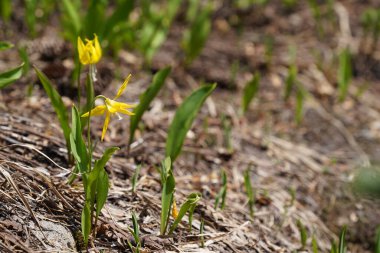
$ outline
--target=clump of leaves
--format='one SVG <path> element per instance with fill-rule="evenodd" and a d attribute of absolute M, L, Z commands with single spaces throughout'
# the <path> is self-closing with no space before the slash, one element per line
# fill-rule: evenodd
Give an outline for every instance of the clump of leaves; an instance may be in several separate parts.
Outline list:
<path fill-rule="evenodd" d="M 167 157 L 163 162 L 160 170 L 162 190 L 161 203 L 161 218 L 160 231 L 161 235 L 165 235 L 169 224 L 170 215 L 172 208 L 174 199 L 175 185 L 175 179 L 173 175 L 172 166 L 170 157 Z M 179 223 L 187 212 L 189 212 L 189 224 L 190 230 L 192 225 L 192 219 L 195 208 L 197 203 L 201 197 L 200 193 L 191 193 L 186 200 L 182 205 L 178 213 L 178 214 L 173 215 L 175 219 L 168 232 L 169 235 L 174 232 Z"/>
<path fill-rule="evenodd" d="M 211 30 L 211 14 L 213 9 L 211 3 L 205 6 L 201 6 L 198 1 L 194 3 L 199 5 L 193 9 L 197 9 L 197 15 L 191 16 L 191 21 L 190 27 L 185 33 L 182 42 L 186 57 L 186 63 L 189 64 L 199 55 L 205 44 L 207 40 L 209 34 Z"/>

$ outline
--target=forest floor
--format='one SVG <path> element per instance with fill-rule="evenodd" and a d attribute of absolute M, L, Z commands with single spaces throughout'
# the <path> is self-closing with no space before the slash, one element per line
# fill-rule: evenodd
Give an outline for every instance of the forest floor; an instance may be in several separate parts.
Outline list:
<path fill-rule="evenodd" d="M 163 89 L 143 117 L 143 131 L 139 130 L 128 154 L 126 145 L 129 135 L 129 119 L 111 121 L 105 141 L 97 144 L 96 155 L 107 146 L 117 146 L 121 148 L 106 166 L 111 182 L 108 200 L 102 213 L 96 239 L 91 240 L 90 250 L 124 252 L 130 250 L 126 241 L 132 238 L 127 228 L 132 227 L 131 214 L 137 212 L 145 252 L 302 252 L 298 220 L 305 226 L 308 236 L 307 246 L 303 252 L 311 252 L 311 237 L 316 238 L 320 252 L 327 252 L 343 226 L 347 225 L 348 252 L 365 253 L 373 249 L 373 238 L 378 225 L 379 201 L 359 198 L 351 190 L 351 182 L 357 168 L 363 164 L 376 163 L 380 153 L 380 46 L 368 51 L 370 39 L 364 36 L 359 14 L 376 2 L 347 0 L 335 3 L 332 18 L 325 17 L 319 21 L 323 31 L 318 33 L 318 26 L 307 4 L 299 4 L 295 10 L 287 10 L 275 1 L 262 8 L 253 8 L 242 11 L 220 5 L 213 17 L 212 32 L 201 55 L 187 68 L 182 67 L 178 60 L 181 54 L 180 42 L 183 26 L 180 19 L 176 20 L 166 41 L 154 58 L 150 68 L 143 67 L 143 57 L 136 51 L 123 50 L 114 58 L 105 56 L 97 66 L 99 79 L 95 84 L 96 93 L 111 96 L 129 73 L 133 75 L 127 91 L 121 100 L 138 102 L 138 97 L 149 85 L 153 73 L 166 66 L 172 66 L 172 71 Z M 72 169 L 67 165 L 64 139 L 53 109 L 34 72 L 30 70 L 29 74 L 0 92 L 0 252 L 67 252 L 81 249 L 80 227 L 81 213 L 84 200 L 80 179 L 70 186 L 66 183 Z M 201 81 L 218 84 L 217 88 L 203 106 L 187 136 L 182 153 L 174 164 L 177 204 L 182 203 L 188 194 L 195 191 L 203 193 L 194 214 L 193 229 L 189 231 L 186 218 L 172 236 L 159 237 L 161 187 L 157 168 L 164 158 L 167 130 L 176 109 Z M 30 39 L 24 34 L 15 17 L 12 24 L 17 28 L 0 39 L 27 46 L 31 61 L 53 80 L 69 108 L 76 94 L 70 83 L 70 74 L 73 68 L 72 46 L 62 39 L 53 22 L 42 30 L 38 38 Z M 300 124 L 295 123 L 296 97 L 293 93 L 286 103 L 283 98 L 284 82 L 292 62 L 289 51 L 291 47 L 296 48 L 295 63 L 298 69 L 298 79 L 308 93 L 304 106 L 304 117 Z M 347 46 L 351 48 L 353 60 L 353 77 L 348 96 L 344 102 L 338 103 L 336 74 L 338 67 L 337 51 Z M 252 76 L 258 70 L 262 77 L 258 96 L 244 117 L 239 114 L 244 85 Z M 252 183 L 256 193 L 255 214 L 251 220 L 244 187 L 243 171 L 250 169 Z M 225 210 L 214 209 L 215 198 L 221 186 L 221 170 L 227 172 L 228 186 Z M 19 64 L 17 49 L 1 52 L 0 70 Z M 142 165 L 135 195 L 131 190 L 131 178 L 138 164 Z M 93 118 L 93 137 L 99 138 L 103 122 L 103 118 Z M 272 38 L 273 50 L 270 58 L 266 49 L 268 38 Z M 201 217 L 205 223 L 203 237 L 199 231 Z M 34 84 L 31 95 L 27 96 L 29 84 Z M 36 227 L 34 219 L 39 221 L 41 230 Z M 229 139 L 226 121 L 231 127 Z"/>

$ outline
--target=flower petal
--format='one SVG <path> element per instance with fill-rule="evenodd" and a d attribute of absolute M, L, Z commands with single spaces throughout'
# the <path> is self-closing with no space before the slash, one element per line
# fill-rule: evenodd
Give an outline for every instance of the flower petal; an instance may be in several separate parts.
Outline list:
<path fill-rule="evenodd" d="M 129 111 L 125 109 L 120 108 L 122 109 L 118 110 L 119 113 L 125 114 L 130 116 L 135 115 L 134 113 Z"/>
<path fill-rule="evenodd" d="M 110 114 L 107 110 L 105 119 L 102 132 L 101 141 L 103 141 L 105 135 L 107 130 L 110 119 Z"/>
<path fill-rule="evenodd" d="M 86 113 L 81 116 L 82 117 L 88 117 L 91 111 L 91 117 L 94 116 L 99 116 L 103 114 L 104 114 L 105 110 L 106 110 L 106 106 L 104 105 L 101 105 L 97 106 L 89 112 Z"/>
<path fill-rule="evenodd" d="M 131 75 L 130 73 L 118 90 L 117 94 L 114 99 L 114 100 L 118 98 L 119 98 L 126 88 L 131 77 Z"/>
<path fill-rule="evenodd" d="M 102 51 L 98 38 L 96 34 L 94 34 L 94 46 L 95 52 L 94 61 L 97 61 L 94 63 L 97 63 L 100 59 L 102 56 Z"/>
<path fill-rule="evenodd" d="M 78 37 L 77 48 L 78 46 L 78 51 L 80 62 L 84 65 L 89 64 L 89 55 L 85 45 L 80 37 Z"/>

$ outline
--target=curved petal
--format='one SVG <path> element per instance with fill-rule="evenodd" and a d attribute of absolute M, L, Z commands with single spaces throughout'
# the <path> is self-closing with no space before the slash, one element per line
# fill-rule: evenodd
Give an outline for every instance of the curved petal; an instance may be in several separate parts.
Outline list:
<path fill-rule="evenodd" d="M 123 83 L 118 90 L 118 91 L 114 99 L 115 99 L 119 98 L 126 88 L 131 77 L 131 74 L 129 74 Z"/>
<path fill-rule="evenodd" d="M 117 111 L 120 113 L 125 114 L 130 116 L 135 115 L 134 113 L 129 111 L 125 109 L 121 109 Z"/>
<path fill-rule="evenodd" d="M 91 117 L 94 116 L 99 116 L 103 114 L 104 114 L 105 110 L 106 110 L 106 106 L 104 105 L 100 105 L 98 106 L 97 106 L 89 112 L 86 113 L 81 116 L 82 117 L 88 117 L 90 114 L 91 111 Z"/>
<path fill-rule="evenodd" d="M 78 39 L 78 44 L 77 42 L 78 51 L 80 62 L 84 65 L 90 64 L 89 63 L 90 59 L 89 54 L 87 49 L 87 45 L 85 46 L 81 38 L 79 36 Z"/>
<path fill-rule="evenodd" d="M 98 38 L 96 34 L 94 34 L 94 43 L 95 55 L 95 59 L 93 59 L 97 62 L 99 61 L 102 56 L 102 51 Z"/>
<path fill-rule="evenodd" d="M 107 110 L 105 119 L 102 132 L 101 141 L 103 141 L 105 135 L 109 124 L 110 118 L 110 114 Z"/>

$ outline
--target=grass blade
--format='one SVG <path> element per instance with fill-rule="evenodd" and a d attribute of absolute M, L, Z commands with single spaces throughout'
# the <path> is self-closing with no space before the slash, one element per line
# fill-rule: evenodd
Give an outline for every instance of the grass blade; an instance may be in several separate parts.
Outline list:
<path fill-rule="evenodd" d="M 170 127 L 166 144 L 166 156 L 168 156 L 174 161 L 180 153 L 187 133 L 191 126 L 198 112 L 206 99 L 216 87 L 216 84 L 204 86 L 195 91 L 188 97 L 186 99 L 177 110 L 173 120 Z"/>

